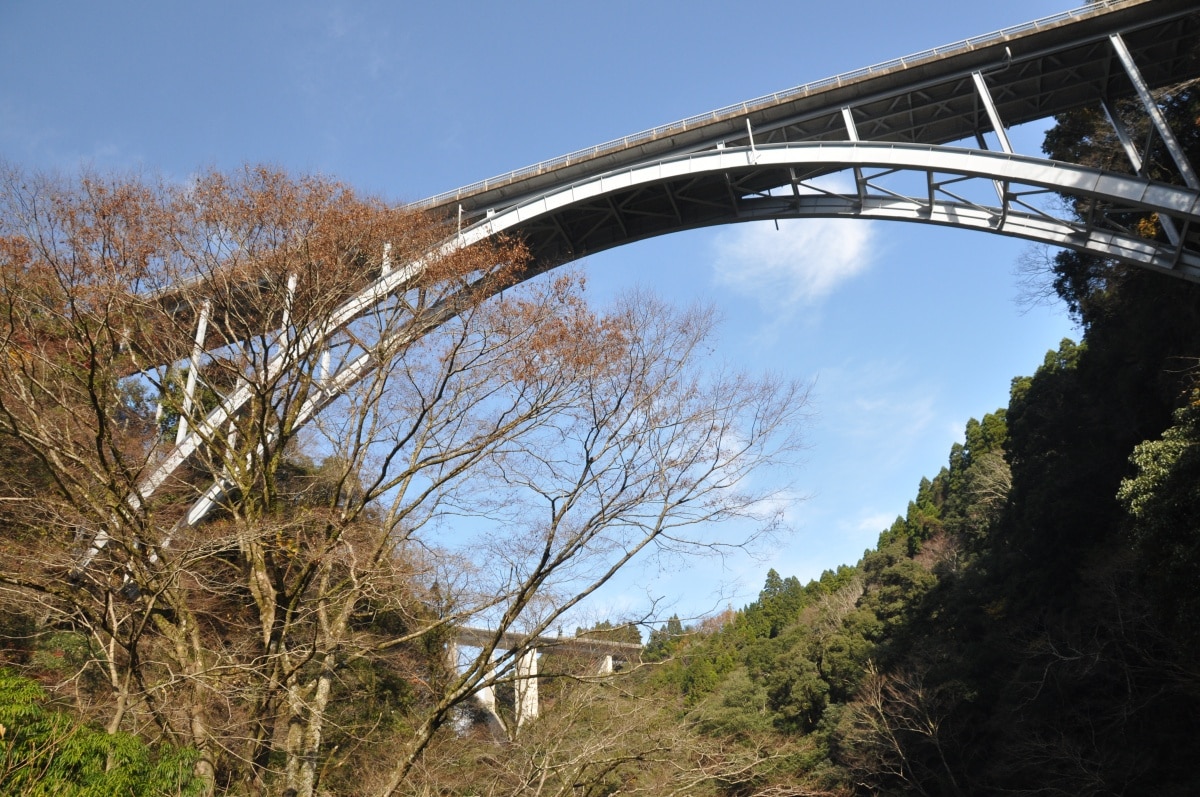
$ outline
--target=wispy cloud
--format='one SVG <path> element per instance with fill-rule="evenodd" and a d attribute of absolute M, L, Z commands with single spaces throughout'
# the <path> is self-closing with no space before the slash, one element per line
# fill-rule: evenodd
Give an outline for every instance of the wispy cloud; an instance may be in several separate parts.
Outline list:
<path fill-rule="evenodd" d="M 868 358 L 849 361 L 821 371 L 819 397 L 824 393 L 829 422 L 838 434 L 856 440 L 875 440 L 919 436 L 938 422 L 939 387 L 923 377 L 919 366 L 905 359 L 887 360 Z"/>
<path fill-rule="evenodd" d="M 725 229 L 716 236 L 714 264 L 717 282 L 757 301 L 764 310 L 774 315 L 781 315 L 800 307 L 815 305 L 827 297 L 841 284 L 867 269 L 871 262 L 873 230 L 869 223 L 857 220 L 835 219 L 780 220 L 777 230 L 774 222 L 752 222 Z"/>
<path fill-rule="evenodd" d="M 394 29 L 390 22 L 364 11 L 359 4 L 340 1 L 305 5 L 294 22 L 310 47 L 295 54 L 292 64 L 293 79 L 297 90 L 306 99 L 312 113 L 342 117 L 354 124 L 364 124 L 376 115 L 380 107 L 396 96 L 408 77 L 403 56 L 405 33 Z"/>
<path fill-rule="evenodd" d="M 857 517 L 853 518 L 844 526 L 845 530 L 856 535 L 876 535 L 891 526 L 897 516 L 897 512 L 874 512 L 860 511 Z"/>
<path fill-rule="evenodd" d="M 901 439 L 919 438 L 938 421 L 936 402 L 937 396 L 932 389 L 923 385 L 917 385 L 911 388 L 904 386 L 889 387 L 886 392 L 878 392 L 851 399 L 844 432 L 859 439 L 876 440 L 886 437 Z"/>
<path fill-rule="evenodd" d="M 758 516 L 762 518 L 776 520 L 788 527 L 795 527 L 798 523 L 801 516 L 801 509 L 808 496 L 791 489 L 781 489 L 759 502 L 756 508 Z"/>

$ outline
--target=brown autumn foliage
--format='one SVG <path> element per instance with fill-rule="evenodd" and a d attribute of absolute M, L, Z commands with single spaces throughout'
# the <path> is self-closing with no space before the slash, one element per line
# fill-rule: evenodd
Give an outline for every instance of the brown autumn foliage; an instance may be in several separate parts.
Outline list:
<path fill-rule="evenodd" d="M 8 455 L 0 479 L 9 531 L 0 542 L 0 608 L 30 620 L 35 638 L 64 633 L 79 644 L 70 664 L 41 674 L 69 690 L 85 714 L 109 727 L 194 746 L 208 792 L 314 794 L 326 787 L 355 790 L 336 774 L 370 762 L 379 794 L 400 793 L 429 747 L 447 740 L 478 688 L 506 681 L 531 643 L 500 649 L 505 631 L 545 632 L 640 552 L 684 549 L 704 523 L 753 514 L 761 496 L 745 489 L 750 472 L 790 452 L 804 395 L 796 386 L 734 374 L 701 375 L 693 359 L 712 329 L 711 312 L 675 310 L 641 295 L 600 313 L 584 301 L 582 279 L 569 274 L 504 292 L 535 272 L 516 241 L 457 248 L 441 225 L 319 177 L 294 177 L 262 167 L 202 175 L 182 186 L 129 177 L 46 178 L 9 168 L 0 173 L 0 447 Z M 464 665 L 445 661 L 446 644 L 464 622 L 494 628 L 496 637 Z"/>

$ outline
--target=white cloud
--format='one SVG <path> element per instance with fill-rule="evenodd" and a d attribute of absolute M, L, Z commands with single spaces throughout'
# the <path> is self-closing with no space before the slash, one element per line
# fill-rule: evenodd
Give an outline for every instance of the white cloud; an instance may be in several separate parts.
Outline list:
<path fill-rule="evenodd" d="M 777 230 L 774 222 L 752 222 L 733 226 L 720 232 L 715 241 L 715 270 L 718 283 L 756 300 L 767 311 L 780 314 L 797 307 L 816 304 L 831 294 L 840 284 L 862 272 L 870 265 L 873 230 L 870 223 L 858 220 L 813 218 L 809 219 L 780 221 Z"/>
<path fill-rule="evenodd" d="M 867 396 L 860 396 L 850 399 L 849 406 L 852 412 L 846 413 L 844 432 L 857 438 L 877 441 L 882 438 L 910 440 L 921 438 L 938 420 L 936 391 L 924 385 L 918 385 L 910 389 L 902 386 Z"/>
<path fill-rule="evenodd" d="M 898 512 L 878 512 L 868 513 L 864 511 L 859 513 L 858 517 L 850 521 L 847 530 L 856 535 L 876 535 L 889 528 L 897 517 Z"/>
<path fill-rule="evenodd" d="M 822 389 L 818 394 L 831 430 L 843 441 L 865 442 L 872 448 L 877 465 L 888 459 L 880 452 L 890 450 L 894 456 L 904 456 L 912 445 L 925 437 L 930 429 L 941 430 L 944 425 L 939 410 L 942 391 L 937 384 L 923 378 L 919 367 L 905 360 L 866 359 L 849 362 L 823 370 L 819 382 Z"/>
<path fill-rule="evenodd" d="M 801 515 L 802 507 L 809 497 L 793 490 L 787 489 L 782 489 L 759 502 L 756 507 L 756 511 L 759 517 L 770 519 L 776 519 L 788 527 L 794 527 L 798 525 Z"/>

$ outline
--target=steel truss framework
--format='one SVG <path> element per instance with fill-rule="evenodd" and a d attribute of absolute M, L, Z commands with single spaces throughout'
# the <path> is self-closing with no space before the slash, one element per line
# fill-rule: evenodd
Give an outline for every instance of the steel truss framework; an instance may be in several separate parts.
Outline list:
<path fill-rule="evenodd" d="M 1200 282 L 1200 182 L 1150 95 L 1150 90 L 1200 76 L 1200 12 L 1190 0 L 1110 0 L 1073 12 L 693 118 L 467 187 L 418 204 L 460 218 L 460 231 L 424 260 L 393 269 L 384 251 L 377 278 L 314 328 L 299 331 L 264 370 L 264 385 L 314 362 L 354 320 L 369 316 L 404 291 L 433 259 L 504 232 L 527 241 L 534 258 L 527 277 L 594 252 L 677 230 L 760 219 L 827 217 L 898 220 L 974 229 L 1084 251 Z M 1102 103 L 1130 160 L 1131 175 L 1013 154 L 1004 127 L 1088 104 Z M 140 507 L 248 402 L 252 391 L 243 383 L 204 418 L 194 418 L 129 502 Z M 296 423 L 309 421 L 378 366 L 406 333 L 382 332 L 373 346 L 363 348 L 333 373 L 321 374 Z M 1138 97 L 1156 136 L 1174 161 L 1180 184 L 1156 183 L 1143 176 L 1148 148 L 1140 150 L 1111 108 L 1116 98 Z M 196 501 L 179 526 L 197 525 L 232 485 L 220 477 Z M 190 406 L 204 332 L 198 329 L 184 406 Z M 109 537 L 99 533 L 78 565 L 86 567 L 104 549 Z M 1157 233 L 1131 227 L 1130 219 L 1157 216 Z M 1065 210 L 1064 196 L 1086 212 L 1082 220 Z M 979 148 L 946 145 L 973 137 Z M 446 318 L 436 313 L 422 323 L 426 329 Z M 988 133 L 1000 145 L 997 152 L 984 146 Z"/>
<path fill-rule="evenodd" d="M 1147 179 L 1011 154 L 923 145 L 862 142 L 819 142 L 722 149 L 690 154 L 605 174 L 512 207 L 463 232 L 463 240 L 472 241 L 502 232 L 521 234 L 543 260 L 568 261 L 579 251 L 594 252 L 663 233 L 709 225 L 765 219 L 839 217 L 932 223 L 996 233 L 1089 252 L 1200 281 L 1200 247 L 1189 229 L 1200 220 L 1200 192 Z M 1152 213 L 1180 234 L 1149 239 L 1128 226 L 1128 218 Z M 1093 211 L 1082 222 L 1064 211 L 1063 195 L 1083 200 Z M 820 179 L 841 172 L 853 172 L 851 192 L 832 190 Z M 992 193 L 990 202 L 978 195 L 981 184 Z M 910 192 L 915 183 L 922 193 Z"/>

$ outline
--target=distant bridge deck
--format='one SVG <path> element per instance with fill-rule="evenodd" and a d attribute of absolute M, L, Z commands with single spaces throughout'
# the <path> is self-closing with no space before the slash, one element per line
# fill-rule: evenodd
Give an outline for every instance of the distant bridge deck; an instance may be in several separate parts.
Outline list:
<path fill-rule="evenodd" d="M 476 647 L 483 647 L 495 644 L 498 649 L 507 650 L 529 645 L 539 650 L 554 649 L 563 649 L 588 655 L 609 656 L 622 661 L 636 661 L 644 647 L 639 643 L 620 642 L 588 637 L 568 637 L 538 636 L 531 639 L 528 635 L 512 632 L 505 632 L 498 635 L 496 631 L 479 628 L 462 627 L 456 631 L 456 641 L 461 645 Z"/>

